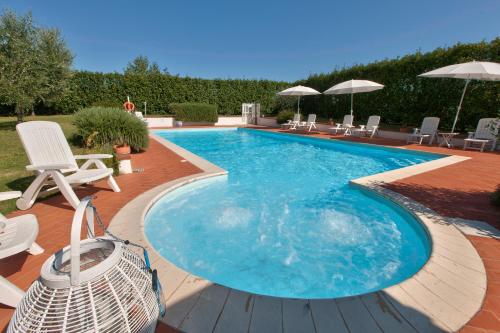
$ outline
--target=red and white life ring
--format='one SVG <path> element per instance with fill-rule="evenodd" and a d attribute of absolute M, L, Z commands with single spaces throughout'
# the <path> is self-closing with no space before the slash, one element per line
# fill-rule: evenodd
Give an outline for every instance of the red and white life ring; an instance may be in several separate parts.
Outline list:
<path fill-rule="evenodd" d="M 132 102 L 128 101 L 126 101 L 123 105 L 123 106 L 126 111 L 131 112 L 135 110 L 135 106 Z"/>

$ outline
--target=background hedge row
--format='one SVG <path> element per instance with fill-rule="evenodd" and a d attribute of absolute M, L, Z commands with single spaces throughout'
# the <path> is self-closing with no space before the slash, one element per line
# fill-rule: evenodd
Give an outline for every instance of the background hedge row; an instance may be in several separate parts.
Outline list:
<path fill-rule="evenodd" d="M 217 106 L 208 104 L 200 103 L 171 103 L 169 106 L 170 113 L 174 114 L 177 121 L 190 122 L 202 122 L 215 123 L 218 121 L 218 117 Z"/>
<path fill-rule="evenodd" d="M 384 89 L 373 92 L 356 94 L 354 98 L 354 108 L 355 120 L 366 120 L 371 113 L 381 115 L 384 123 L 415 125 L 419 124 L 424 116 L 441 116 L 440 128 L 445 129 L 451 127 L 456 110 L 465 82 L 458 79 L 418 78 L 417 75 L 443 66 L 475 60 L 500 62 L 500 37 L 492 41 L 472 44 L 459 44 L 449 48 L 440 48 L 428 53 L 417 53 L 392 60 L 388 60 L 336 70 L 328 74 L 313 75 L 299 83 L 316 89 L 322 92 L 335 84 L 352 79 L 368 79 L 385 85 Z M 458 125 L 459 130 L 475 128 L 480 117 L 496 117 L 500 108 L 500 84 L 496 82 L 472 81 L 467 91 Z M 322 95 L 303 98 L 303 114 L 314 113 L 325 118 L 341 119 L 350 109 L 350 95 Z"/>
<path fill-rule="evenodd" d="M 286 88 L 289 83 L 264 80 L 229 80 L 218 79 L 214 80 L 180 77 L 159 73 L 144 75 L 126 75 L 118 73 L 100 73 L 83 71 L 75 72 L 70 82 L 69 93 L 59 101 L 54 104 L 37 108 L 37 113 L 72 113 L 83 107 L 97 106 L 114 107 L 121 107 L 128 94 L 138 109 L 143 110 L 143 101 L 147 101 L 147 114 L 164 114 L 168 112 L 168 105 L 172 103 L 181 103 L 188 102 L 216 104 L 219 114 L 241 114 L 241 104 L 251 102 L 261 102 L 261 109 L 266 113 L 271 112 L 277 92 Z"/>
<path fill-rule="evenodd" d="M 202 79 L 174 76 L 162 73 L 138 74 L 104 73 L 76 71 L 71 79 L 67 95 L 50 104 L 38 105 L 35 110 L 37 114 L 72 113 L 82 108 L 92 106 L 121 107 L 128 94 L 139 110 L 143 109 L 142 102 L 147 100 L 148 114 L 163 114 L 168 112 L 168 104 L 189 102 L 213 104 L 217 106 L 218 113 L 223 115 L 240 114 L 242 102 L 261 102 L 261 112 L 267 115 L 276 114 L 281 110 L 295 110 L 296 100 L 292 97 L 277 98 L 277 92 L 293 85 L 302 84 L 323 91 L 336 84 L 349 79 L 368 79 L 384 84 L 386 88 L 376 92 L 357 94 L 354 99 L 355 121 L 365 121 L 370 114 L 382 115 L 382 122 L 387 124 L 402 124 L 410 126 L 419 124 L 424 116 L 439 116 L 442 120 L 440 125 L 442 129 L 450 128 L 464 84 L 464 80 L 417 78 L 418 74 L 447 65 L 474 60 L 500 62 L 500 37 L 490 41 L 471 44 L 459 44 L 449 48 L 440 48 L 428 53 L 418 53 L 391 60 L 385 60 L 365 65 L 360 65 L 336 70 L 330 73 L 313 75 L 306 79 L 293 83 L 260 80 Z M 500 84 L 496 82 L 482 82 L 474 81 L 470 86 L 463 105 L 463 111 L 458 123 L 458 130 L 474 129 L 480 117 L 496 116 L 500 108 Z M 349 95 L 328 96 L 321 95 L 302 98 L 301 114 L 316 113 L 320 118 L 340 120 L 349 110 Z M 4 107 L 0 109 L 1 114 L 13 112 L 13 108 Z"/>

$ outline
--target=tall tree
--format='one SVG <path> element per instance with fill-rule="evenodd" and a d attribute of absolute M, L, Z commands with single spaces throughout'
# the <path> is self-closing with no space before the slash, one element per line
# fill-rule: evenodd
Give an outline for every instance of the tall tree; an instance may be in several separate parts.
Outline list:
<path fill-rule="evenodd" d="M 140 75 L 157 74 L 161 73 L 159 66 L 156 62 L 150 62 L 148 58 L 145 56 L 140 55 L 132 61 L 128 63 L 124 71 L 124 74 L 129 75 Z M 164 74 L 168 74 L 165 69 Z"/>
<path fill-rule="evenodd" d="M 33 110 L 35 104 L 39 102 L 49 102 L 64 94 L 71 74 L 70 68 L 73 58 L 58 30 L 35 26 L 31 13 L 20 17 L 11 11 L 5 11 L 0 18 L 0 103 L 7 105 L 14 106 L 19 122 L 23 121 L 24 113 Z"/>

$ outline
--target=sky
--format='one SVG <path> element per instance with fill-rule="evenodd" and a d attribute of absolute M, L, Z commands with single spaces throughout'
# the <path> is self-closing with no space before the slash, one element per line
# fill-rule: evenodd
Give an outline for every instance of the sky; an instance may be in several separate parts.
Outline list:
<path fill-rule="evenodd" d="M 306 78 L 311 74 L 329 72 L 338 68 L 406 55 L 417 50 L 430 51 L 437 47 L 451 46 L 458 42 L 466 43 L 492 39 L 500 35 L 500 0 L 432 0 L 298 1 L 294 0 L 170 1 L 109 1 L 97 0 L 78 1 L 1 0 L 0 7 L 21 14 L 31 11 L 38 25 L 58 28 L 75 57 L 73 65 L 75 69 L 105 72 L 121 72 L 132 59 L 142 54 L 174 75 L 208 78 L 232 78 L 281 80 L 290 82 Z"/>

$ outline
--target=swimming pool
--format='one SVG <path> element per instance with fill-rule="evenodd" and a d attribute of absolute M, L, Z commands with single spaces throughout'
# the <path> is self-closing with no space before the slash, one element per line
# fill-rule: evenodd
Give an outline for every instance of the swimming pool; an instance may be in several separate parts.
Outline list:
<path fill-rule="evenodd" d="M 216 130 L 194 130 L 162 131 L 157 134 L 227 170 L 229 175 L 195 182 L 168 193 L 154 204 L 146 216 L 145 231 L 149 241 L 161 255 L 179 267 L 193 274 L 228 287 L 263 295 L 299 298 L 329 298 L 355 295 L 377 290 L 397 283 L 411 276 L 423 266 L 429 257 L 431 245 L 425 230 L 411 215 L 396 205 L 349 185 L 349 180 L 439 158 L 439 155 L 352 143 L 295 136 L 248 129 L 220 129 Z"/>

